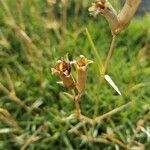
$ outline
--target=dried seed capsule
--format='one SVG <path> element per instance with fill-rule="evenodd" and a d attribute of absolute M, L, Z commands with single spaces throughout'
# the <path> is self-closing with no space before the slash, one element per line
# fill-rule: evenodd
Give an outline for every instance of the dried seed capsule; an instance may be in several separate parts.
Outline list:
<path fill-rule="evenodd" d="M 65 87 L 69 88 L 73 88 L 75 85 L 75 83 L 72 77 L 71 72 L 71 67 L 70 62 L 69 62 L 65 60 L 58 60 L 55 66 L 54 67 L 53 69 L 52 67 L 52 72 L 53 74 L 57 74 L 61 79 L 62 80 Z"/>
<path fill-rule="evenodd" d="M 80 55 L 80 59 L 76 61 L 75 65 L 76 63 L 77 73 L 77 82 L 76 87 L 79 93 L 83 93 L 85 89 L 86 81 L 87 77 L 87 73 L 88 65 L 93 62 L 89 60 L 82 55 Z"/>
<path fill-rule="evenodd" d="M 94 16 L 98 15 L 99 14 L 103 15 L 106 19 L 107 20 L 112 31 L 113 32 L 118 26 L 119 22 L 117 17 L 117 13 L 108 0 L 98 0 L 94 3 L 92 3 L 92 5 L 89 9 L 90 14 Z"/>
<path fill-rule="evenodd" d="M 90 14 L 94 16 L 97 16 L 95 15 L 100 14 L 104 16 L 108 22 L 110 26 L 112 33 L 116 35 L 118 34 L 126 28 L 129 24 L 136 11 L 140 4 L 142 0 L 126 0 L 126 1 L 123 7 L 119 13 L 116 12 L 116 11 L 108 0 L 96 0 L 94 4 L 93 2 L 92 5 L 89 9 Z"/>

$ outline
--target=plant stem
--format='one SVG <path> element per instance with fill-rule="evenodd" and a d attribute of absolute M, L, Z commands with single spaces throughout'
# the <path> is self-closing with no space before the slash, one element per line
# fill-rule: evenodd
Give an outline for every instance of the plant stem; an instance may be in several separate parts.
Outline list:
<path fill-rule="evenodd" d="M 2 91 L 6 94 L 7 94 L 10 99 L 11 100 L 22 107 L 28 112 L 30 112 L 30 108 L 21 100 L 16 96 L 16 93 L 9 91 L 4 85 L 0 83 L 0 91 Z"/>
<path fill-rule="evenodd" d="M 126 143 L 124 143 L 120 140 L 115 137 L 112 136 L 108 134 L 104 134 L 104 136 L 103 134 L 104 138 L 109 139 L 111 142 L 112 140 L 112 143 L 116 144 L 115 143 L 124 149 L 127 150 L 127 146 L 124 144 Z"/>
<path fill-rule="evenodd" d="M 94 124 L 95 123 L 100 122 L 100 121 L 105 119 L 113 115 L 114 114 L 115 114 L 126 108 L 130 106 L 132 102 L 128 102 L 128 103 L 121 106 L 117 108 L 113 109 L 113 110 L 106 113 L 93 119 Z"/>
<path fill-rule="evenodd" d="M 102 73 L 102 76 L 103 78 L 107 70 L 109 62 L 110 62 L 113 52 L 116 40 L 117 36 L 113 34 L 112 40 L 108 54 L 105 61 L 104 66 Z"/>
<path fill-rule="evenodd" d="M 40 135 L 37 139 L 37 136 L 41 131 L 45 129 L 46 125 L 46 123 L 45 123 L 39 127 L 32 135 L 28 138 L 27 139 L 21 148 L 21 150 L 26 150 L 29 145 L 35 141 L 39 140 L 41 137 Z"/>
<path fill-rule="evenodd" d="M 76 113 L 77 117 L 78 118 L 80 122 L 84 122 L 86 118 L 87 119 L 88 119 L 89 122 L 89 118 L 86 117 L 81 114 L 80 104 L 79 103 L 81 95 L 79 94 L 77 94 L 74 99 L 76 109 Z M 85 123 L 83 123 L 83 130 L 85 134 L 87 137 L 88 140 L 88 131 Z M 90 121 L 91 123 L 91 120 Z"/>
<path fill-rule="evenodd" d="M 87 28 L 84 30 L 86 30 L 86 34 L 89 42 L 94 52 L 95 58 L 96 56 L 96 60 L 98 64 L 99 69 L 100 68 L 103 68 L 102 61 L 101 57 L 99 56 L 98 51 L 95 45 L 89 32 Z"/>
<path fill-rule="evenodd" d="M 76 114 L 78 119 L 79 118 L 80 121 L 81 112 L 80 108 L 79 99 L 77 95 L 74 100 L 76 109 Z"/>

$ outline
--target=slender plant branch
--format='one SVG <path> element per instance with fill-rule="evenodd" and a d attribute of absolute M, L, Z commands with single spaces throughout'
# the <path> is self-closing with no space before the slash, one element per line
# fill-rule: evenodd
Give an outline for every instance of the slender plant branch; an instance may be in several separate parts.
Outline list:
<path fill-rule="evenodd" d="M 111 59 L 115 45 L 116 39 L 117 37 L 114 33 L 113 35 L 110 47 L 108 54 L 105 61 L 104 66 L 102 73 L 102 76 L 103 78 L 106 72 Z"/>
<path fill-rule="evenodd" d="M 89 125 L 94 125 L 99 122 L 107 118 L 112 116 L 113 115 L 123 110 L 124 109 L 128 108 L 130 106 L 132 102 L 131 101 L 129 102 L 128 103 L 123 105 L 108 112 L 104 114 L 99 116 L 92 119 L 81 114 L 79 102 L 77 105 L 76 110 L 76 116 L 81 122 L 91 124 Z M 71 119 L 75 119 L 73 118 L 75 117 L 71 118 Z"/>
<path fill-rule="evenodd" d="M 78 94 L 74 97 L 74 101 L 76 110 L 76 114 L 77 118 L 81 121 L 79 122 L 84 122 L 85 119 L 88 119 L 89 122 L 89 118 L 86 117 L 81 114 L 80 104 L 79 104 L 81 96 L 82 96 L 82 94 Z M 83 123 L 83 130 L 85 134 L 87 137 L 88 139 L 88 130 L 85 123 Z"/>
<path fill-rule="evenodd" d="M 121 106 L 112 110 L 113 111 L 110 111 L 102 115 L 97 117 L 94 119 L 93 118 L 94 123 L 99 122 L 117 113 L 130 106 L 132 102 L 128 102 L 128 103 Z"/>
<path fill-rule="evenodd" d="M 81 119 L 80 116 L 81 118 L 81 113 L 79 101 L 80 100 L 80 96 L 78 94 L 76 97 L 75 95 L 74 101 L 76 109 L 76 115 L 79 120 Z"/>
<path fill-rule="evenodd" d="M 103 134 L 103 137 L 113 142 L 114 143 L 118 144 L 119 146 L 126 150 L 127 150 L 127 146 L 124 144 L 126 143 L 124 143 L 120 140 L 115 137 L 108 134 Z"/>
<path fill-rule="evenodd" d="M 23 102 L 18 98 L 14 92 L 10 92 L 1 82 L 0 85 L 0 91 L 3 91 L 10 99 L 11 100 L 19 105 L 23 108 L 28 112 L 30 112 L 30 108 Z"/>
<path fill-rule="evenodd" d="M 96 60 L 98 64 L 99 68 L 103 68 L 103 65 L 102 60 L 95 45 L 89 32 L 87 28 L 85 29 L 88 40 L 94 52 L 94 54 L 96 58 Z"/>
<path fill-rule="evenodd" d="M 45 129 L 46 125 L 45 123 L 39 127 L 30 137 L 26 140 L 24 144 L 21 148 L 21 150 L 26 150 L 29 145 L 35 141 L 39 140 L 41 137 L 40 135 L 38 138 L 36 138 L 39 133 L 43 130 Z"/>

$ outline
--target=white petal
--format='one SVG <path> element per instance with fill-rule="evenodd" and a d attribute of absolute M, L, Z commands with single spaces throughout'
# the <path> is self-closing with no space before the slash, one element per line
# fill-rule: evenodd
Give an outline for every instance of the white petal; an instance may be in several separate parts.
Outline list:
<path fill-rule="evenodd" d="M 112 86 L 119 95 L 121 95 L 121 92 L 120 91 L 114 82 L 109 75 L 105 75 L 104 77 L 107 82 Z"/>
<path fill-rule="evenodd" d="M 59 81 L 56 83 L 64 87 L 63 81 Z"/>

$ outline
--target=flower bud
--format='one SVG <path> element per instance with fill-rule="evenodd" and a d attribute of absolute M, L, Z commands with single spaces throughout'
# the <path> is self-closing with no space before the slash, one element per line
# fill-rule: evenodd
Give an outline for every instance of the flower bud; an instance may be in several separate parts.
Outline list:
<path fill-rule="evenodd" d="M 53 69 L 52 67 L 52 72 L 53 74 L 57 74 L 63 82 L 64 86 L 68 88 L 73 88 L 75 85 L 75 83 L 72 77 L 71 72 L 71 67 L 70 62 L 69 62 L 65 60 L 58 60 L 55 66 L 54 67 Z"/>

